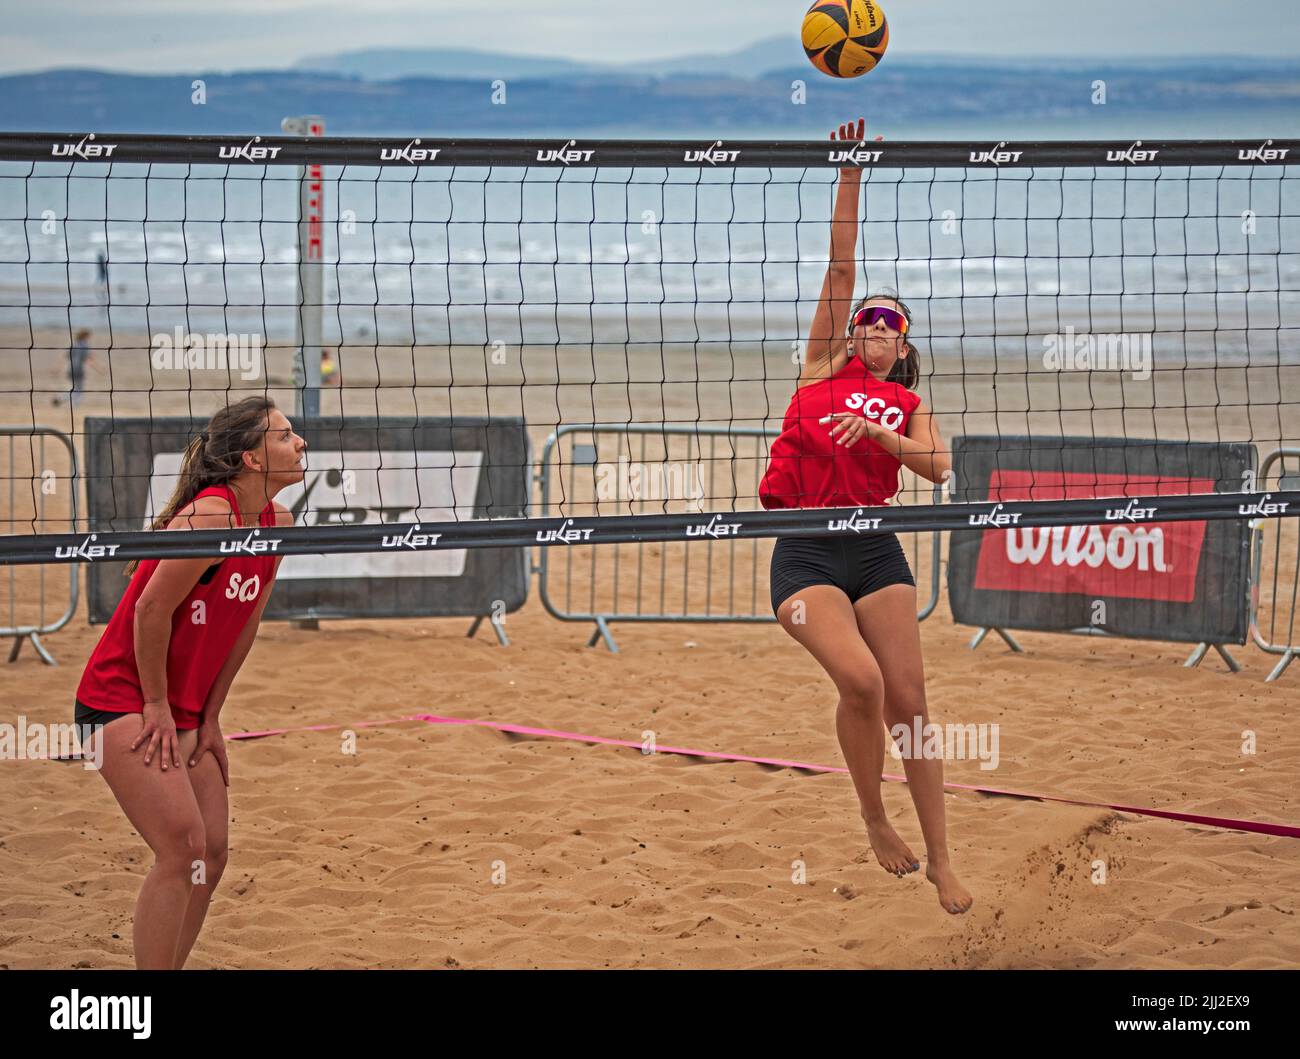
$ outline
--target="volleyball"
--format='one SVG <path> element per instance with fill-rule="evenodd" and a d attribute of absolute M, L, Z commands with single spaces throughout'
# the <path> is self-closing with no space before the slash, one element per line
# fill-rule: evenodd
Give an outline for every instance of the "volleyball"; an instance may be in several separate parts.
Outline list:
<path fill-rule="evenodd" d="M 802 44 L 809 59 L 819 70 L 833 77 L 842 78 L 856 77 L 871 71 L 883 57 L 888 44 L 888 26 L 880 5 L 873 0 L 816 0 L 805 14 L 802 29 Z"/>

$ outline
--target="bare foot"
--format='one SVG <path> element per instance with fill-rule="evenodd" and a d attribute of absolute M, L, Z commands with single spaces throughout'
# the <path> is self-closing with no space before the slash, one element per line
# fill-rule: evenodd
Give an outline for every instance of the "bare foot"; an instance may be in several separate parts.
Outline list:
<path fill-rule="evenodd" d="M 869 842 L 881 866 L 892 874 L 901 877 L 919 869 L 919 862 L 910 849 L 888 822 L 884 818 L 874 822 L 864 817 L 867 826 Z"/>
<path fill-rule="evenodd" d="M 952 868 L 948 865 L 938 866 L 927 862 L 926 878 L 937 887 L 940 905 L 949 913 L 958 914 L 966 912 L 973 905 L 973 897 L 960 882 Z"/>

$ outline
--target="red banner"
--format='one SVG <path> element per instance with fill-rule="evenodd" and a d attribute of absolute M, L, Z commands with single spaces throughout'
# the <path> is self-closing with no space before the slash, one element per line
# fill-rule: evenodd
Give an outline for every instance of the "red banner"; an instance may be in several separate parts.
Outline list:
<path fill-rule="evenodd" d="M 1117 496 L 1115 507 L 1107 511 L 1106 524 L 988 530 L 982 536 L 974 583 L 976 589 L 1118 597 L 1192 603 L 1206 527 L 1205 521 L 1154 522 L 1159 507 L 1139 507 L 1125 497 L 1213 493 L 1214 479 L 1157 477 L 1138 475 L 994 470 L 989 477 L 989 501 L 1072 499 Z"/>

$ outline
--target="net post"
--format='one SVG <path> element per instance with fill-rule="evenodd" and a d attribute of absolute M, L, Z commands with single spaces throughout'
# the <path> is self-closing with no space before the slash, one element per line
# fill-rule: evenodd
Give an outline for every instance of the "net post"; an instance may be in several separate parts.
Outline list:
<path fill-rule="evenodd" d="M 320 412 L 320 361 L 323 336 L 323 246 L 324 186 L 322 166 L 317 163 L 298 167 L 299 196 L 298 219 L 298 304 L 295 361 L 293 377 L 296 391 L 295 412 L 300 419 L 316 419 Z M 315 115 L 282 118 L 281 127 L 285 133 L 302 136 L 323 136 L 325 127 L 323 118 Z"/>

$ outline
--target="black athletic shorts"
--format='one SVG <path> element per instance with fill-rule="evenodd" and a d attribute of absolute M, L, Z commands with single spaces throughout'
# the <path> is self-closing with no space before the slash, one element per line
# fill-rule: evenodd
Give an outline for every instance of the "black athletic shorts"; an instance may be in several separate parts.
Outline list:
<path fill-rule="evenodd" d="M 126 713 L 98 710 L 87 706 L 74 698 L 75 707 L 74 714 L 75 723 L 80 726 L 102 725 L 131 714 Z"/>
<path fill-rule="evenodd" d="M 894 584 L 916 585 L 905 552 L 894 533 L 867 533 L 853 536 L 789 536 L 778 538 L 772 554 L 770 579 L 772 608 L 775 613 L 786 598 L 808 586 L 825 584 L 840 588 L 852 603 L 869 594 Z"/>

